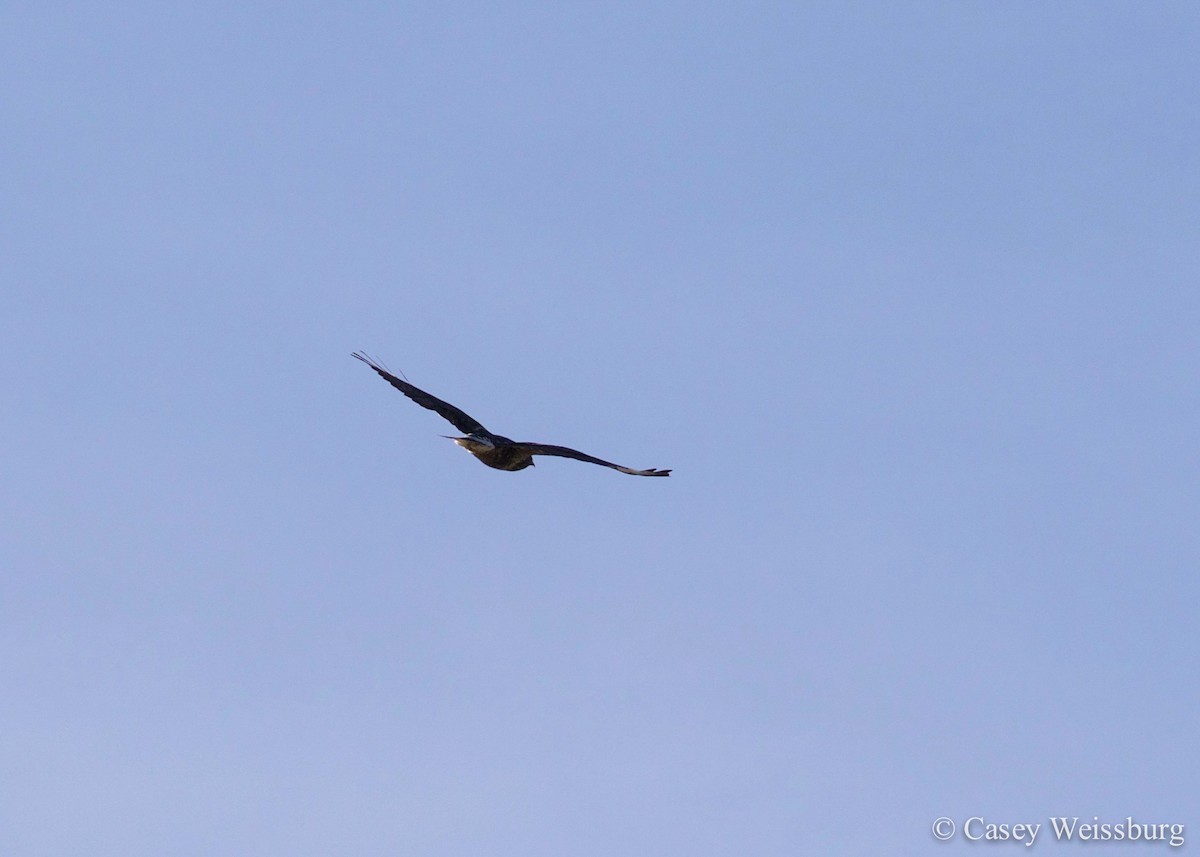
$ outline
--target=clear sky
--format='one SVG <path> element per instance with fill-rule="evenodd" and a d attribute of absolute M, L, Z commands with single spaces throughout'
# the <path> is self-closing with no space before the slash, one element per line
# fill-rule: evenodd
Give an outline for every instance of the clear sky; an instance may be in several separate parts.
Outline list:
<path fill-rule="evenodd" d="M 965 853 L 964 821 L 1043 824 L 1037 850 L 1054 853 L 1050 817 L 1200 825 L 1198 570 L 1200 563 L 1200 6 L 1189 3 L 11 3 L 0 8 L 0 847 L 2 855 L 510 855 L 514 857 Z M 440 436 L 454 431 L 349 357 L 362 348 L 507 436 L 573 446 L 629 466 L 674 468 L 671 479 L 642 479 L 559 458 L 515 474 L 487 469 Z M 944 815 L 958 832 L 942 845 L 930 825 Z M 1164 847 L 1108 843 L 1097 854 Z"/>

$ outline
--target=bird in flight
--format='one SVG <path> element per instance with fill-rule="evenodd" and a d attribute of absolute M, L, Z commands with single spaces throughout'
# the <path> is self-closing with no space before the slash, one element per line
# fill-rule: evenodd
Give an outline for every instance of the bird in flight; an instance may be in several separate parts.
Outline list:
<path fill-rule="evenodd" d="M 490 432 L 480 423 L 456 407 L 439 399 L 396 376 L 363 353 L 357 351 L 351 355 L 367 364 L 384 379 L 414 402 L 437 413 L 464 433 L 464 437 L 447 437 L 466 450 L 487 466 L 505 471 L 515 471 L 534 466 L 533 455 L 543 455 L 570 458 L 611 468 L 630 475 L 662 477 L 670 476 L 670 469 L 637 470 L 609 462 L 563 446 L 526 442 L 518 442 Z"/>

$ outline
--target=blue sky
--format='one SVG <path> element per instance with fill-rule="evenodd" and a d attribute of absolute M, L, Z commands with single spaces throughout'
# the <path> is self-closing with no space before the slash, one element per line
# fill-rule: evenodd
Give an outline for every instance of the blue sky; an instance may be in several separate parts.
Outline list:
<path fill-rule="evenodd" d="M 7 855 L 252 854 L 627 855 L 961 853 L 969 843 L 933 839 L 934 819 L 1043 823 L 1053 816 L 1199 825 L 1197 643 L 1200 242 L 1200 14 L 1191 3 L 560 4 L 10 4 L 0 11 L 1 466 L 0 477 L 0 851 Z M 649 481 L 558 458 L 514 475 L 486 469 L 439 436 L 451 427 L 406 400 L 349 356 L 362 348 L 507 436 L 570 445 L 634 467 L 673 467 L 673 478 Z"/>

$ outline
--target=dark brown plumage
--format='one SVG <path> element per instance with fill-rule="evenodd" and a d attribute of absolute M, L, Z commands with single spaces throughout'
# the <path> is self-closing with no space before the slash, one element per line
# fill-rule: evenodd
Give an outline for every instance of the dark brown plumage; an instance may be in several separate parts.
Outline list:
<path fill-rule="evenodd" d="M 489 432 L 482 424 L 456 407 L 439 399 L 391 373 L 365 354 L 356 351 L 352 356 L 364 362 L 394 387 L 419 405 L 437 413 L 467 436 L 450 438 L 487 466 L 508 471 L 518 471 L 534 465 L 533 455 L 543 455 L 570 458 L 611 468 L 630 475 L 669 477 L 670 469 L 636 470 L 606 461 L 567 447 L 529 442 L 518 442 Z"/>

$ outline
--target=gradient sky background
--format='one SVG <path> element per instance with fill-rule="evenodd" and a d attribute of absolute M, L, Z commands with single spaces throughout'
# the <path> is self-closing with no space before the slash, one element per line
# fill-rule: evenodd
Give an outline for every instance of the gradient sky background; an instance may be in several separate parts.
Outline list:
<path fill-rule="evenodd" d="M 929 833 L 934 818 L 1046 823 L 1053 814 L 1200 825 L 1197 439 L 1200 435 L 1200 9 L 1194 3 L 398 4 L 7 3 L 0 11 L 0 349 L 4 404 L 0 414 L 0 854 L 24 855 L 656 855 L 962 853 Z M 644 480 L 561 459 L 513 475 L 484 468 L 438 435 L 451 431 L 349 357 L 360 347 L 510 437 L 567 444 L 636 467 L 674 467 L 672 479 Z"/>

